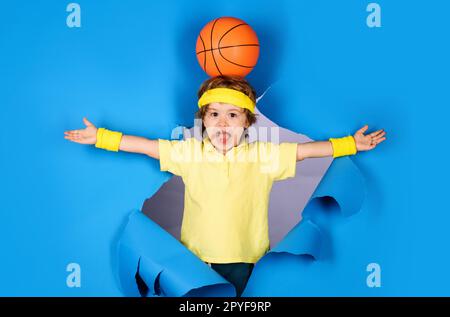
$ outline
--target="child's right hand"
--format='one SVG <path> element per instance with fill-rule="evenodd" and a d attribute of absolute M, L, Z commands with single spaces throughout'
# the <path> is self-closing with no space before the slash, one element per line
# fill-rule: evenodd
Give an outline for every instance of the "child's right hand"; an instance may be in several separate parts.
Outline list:
<path fill-rule="evenodd" d="M 64 134 L 65 134 L 64 138 L 70 140 L 70 141 L 82 144 L 95 144 L 97 140 L 97 128 L 90 122 L 84 116 L 83 121 L 86 126 L 86 128 L 85 129 L 75 130 L 65 131 Z"/>

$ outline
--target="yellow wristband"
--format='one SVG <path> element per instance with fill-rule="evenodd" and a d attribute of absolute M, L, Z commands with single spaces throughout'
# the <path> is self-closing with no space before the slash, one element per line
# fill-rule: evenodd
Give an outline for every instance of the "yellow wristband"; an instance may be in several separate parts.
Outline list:
<path fill-rule="evenodd" d="M 97 140 L 95 146 L 98 148 L 104 149 L 110 151 L 115 151 L 115 152 L 119 151 L 119 148 L 122 136 L 122 133 L 120 132 L 111 131 L 104 128 L 99 128 L 97 131 Z"/>
<path fill-rule="evenodd" d="M 348 137 L 338 138 L 330 138 L 329 141 L 331 142 L 333 150 L 333 158 L 340 157 L 340 156 L 353 155 L 357 153 L 357 150 L 355 141 L 353 137 L 354 136 L 346 136 Z"/>

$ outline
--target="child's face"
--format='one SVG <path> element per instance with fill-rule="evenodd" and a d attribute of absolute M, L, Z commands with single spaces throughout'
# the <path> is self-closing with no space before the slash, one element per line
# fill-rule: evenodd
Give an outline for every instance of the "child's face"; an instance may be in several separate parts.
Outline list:
<path fill-rule="evenodd" d="M 210 103 L 203 120 L 203 123 L 206 129 L 209 138 L 214 146 L 220 151 L 224 153 L 233 147 L 238 145 L 244 129 L 248 127 L 247 118 L 244 109 L 230 104 L 222 103 Z"/>

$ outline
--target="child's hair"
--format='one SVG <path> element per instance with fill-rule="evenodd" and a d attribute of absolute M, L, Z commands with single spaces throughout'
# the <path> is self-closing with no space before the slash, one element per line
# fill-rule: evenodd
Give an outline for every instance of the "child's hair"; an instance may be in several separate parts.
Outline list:
<path fill-rule="evenodd" d="M 236 90 L 241 92 L 247 95 L 252 101 L 256 103 L 256 93 L 254 89 L 245 79 L 240 77 L 230 76 L 220 75 L 222 76 L 213 77 L 203 82 L 198 92 L 198 98 L 200 99 L 204 92 L 211 89 L 218 88 L 228 88 Z M 243 109 L 250 127 L 253 124 L 257 121 L 256 115 L 247 109 Z M 195 117 L 203 120 L 206 114 L 209 104 L 200 108 L 196 113 Z M 205 129 L 202 123 L 202 135 Z"/>

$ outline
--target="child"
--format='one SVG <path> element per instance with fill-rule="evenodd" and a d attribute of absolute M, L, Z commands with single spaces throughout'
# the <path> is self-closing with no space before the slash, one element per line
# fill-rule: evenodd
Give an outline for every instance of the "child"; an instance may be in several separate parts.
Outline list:
<path fill-rule="evenodd" d="M 65 139 L 82 144 L 93 144 L 97 147 L 113 151 L 124 151 L 145 154 L 160 161 L 160 171 L 167 171 L 182 177 L 185 187 L 185 203 L 181 234 L 181 242 L 202 260 L 235 286 L 238 298 L 241 296 L 256 262 L 269 250 L 268 211 L 269 195 L 273 182 L 296 176 L 296 162 L 307 158 L 352 155 L 359 151 L 371 150 L 386 139 L 384 130 L 379 130 L 364 136 L 367 125 L 360 129 L 352 136 L 324 141 L 301 143 L 276 143 L 256 141 L 251 143 L 246 140 L 247 130 L 256 120 L 255 110 L 256 98 L 255 91 L 245 79 L 227 76 L 221 76 L 208 79 L 202 84 L 198 93 L 198 110 L 196 117 L 202 120 L 202 141 L 193 137 L 182 140 L 150 140 L 142 137 L 127 135 L 102 128 L 98 129 L 84 117 L 85 129 L 65 131 Z"/>

